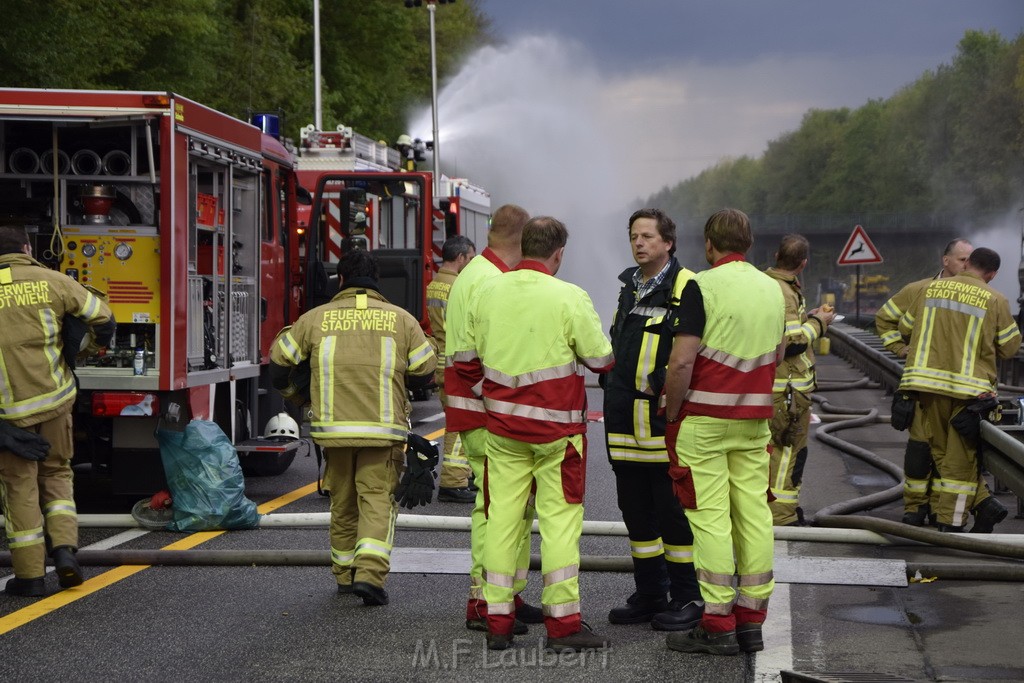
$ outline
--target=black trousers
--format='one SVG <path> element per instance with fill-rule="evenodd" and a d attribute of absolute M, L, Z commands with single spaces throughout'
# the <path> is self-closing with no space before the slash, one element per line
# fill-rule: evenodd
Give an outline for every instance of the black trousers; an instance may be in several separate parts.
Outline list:
<path fill-rule="evenodd" d="M 667 591 L 671 600 L 691 601 L 701 599 L 692 558 L 693 535 L 683 510 L 673 492 L 667 464 L 626 464 L 616 461 L 612 466 L 615 474 L 618 503 L 631 542 L 644 543 L 660 538 L 665 545 L 688 549 L 692 555 L 684 561 L 667 561 L 664 552 L 650 557 L 633 557 L 636 592 L 648 597 L 664 597 Z"/>

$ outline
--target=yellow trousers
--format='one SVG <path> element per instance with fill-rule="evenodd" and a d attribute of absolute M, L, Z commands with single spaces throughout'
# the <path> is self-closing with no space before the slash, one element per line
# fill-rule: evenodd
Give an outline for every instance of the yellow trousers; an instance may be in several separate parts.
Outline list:
<path fill-rule="evenodd" d="M 6 535 L 15 575 L 26 580 L 44 576 L 47 543 L 51 548 L 65 546 L 78 547 L 77 513 L 73 495 L 73 474 L 70 466 L 73 453 L 72 416 L 69 412 L 25 429 L 41 434 L 51 445 L 47 459 L 41 462 L 27 460 L 8 451 L 0 450 L 0 497 L 3 501 L 3 511 L 6 518 Z"/>
<path fill-rule="evenodd" d="M 531 489 L 536 480 L 536 508 L 541 538 L 541 559 L 544 582 L 542 602 L 549 637 L 564 637 L 580 630 L 579 566 L 579 541 L 582 530 L 586 462 L 584 435 L 576 435 L 541 444 L 532 444 L 492 434 L 488 438 L 487 457 L 488 522 L 484 553 L 484 597 L 487 602 L 488 629 L 493 633 L 511 634 L 514 624 L 515 581 L 520 568 L 518 559 L 524 524 L 533 523 L 529 502 Z"/>
<path fill-rule="evenodd" d="M 731 631 L 737 623 L 734 607 L 745 611 L 742 621 L 763 621 L 774 585 L 773 570 L 773 536 L 771 512 L 767 502 L 769 459 L 766 448 L 770 436 L 767 419 L 726 419 L 702 416 L 687 416 L 681 421 L 675 448 L 684 476 L 675 483 L 688 491 L 693 505 L 685 510 L 694 535 L 694 559 L 698 581 L 705 604 L 704 627 L 711 631 Z M 734 576 L 738 577 L 738 596 L 733 584 Z"/>
<path fill-rule="evenodd" d="M 487 609 L 483 591 L 484 553 L 488 525 L 487 510 L 488 501 L 485 480 L 485 469 L 488 434 L 487 429 L 479 428 L 460 433 L 461 438 L 478 487 L 477 495 L 471 515 L 471 554 L 470 587 L 466 618 L 472 621 L 486 616 Z M 516 540 L 516 565 L 514 588 L 516 594 L 522 591 L 527 583 L 530 558 L 530 548 L 534 508 L 531 501 Z"/>
<path fill-rule="evenodd" d="M 383 587 L 389 568 L 398 507 L 393 497 L 404 462 L 404 442 L 384 447 L 334 447 L 325 449 L 326 463 L 324 482 L 330 493 L 330 531 L 332 570 L 339 585 L 349 585 L 354 581 Z"/>

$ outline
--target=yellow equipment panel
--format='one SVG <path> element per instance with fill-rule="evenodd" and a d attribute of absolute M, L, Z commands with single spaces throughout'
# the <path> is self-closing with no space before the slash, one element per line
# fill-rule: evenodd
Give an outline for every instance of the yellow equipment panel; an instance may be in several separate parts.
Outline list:
<path fill-rule="evenodd" d="M 130 228 L 120 229 L 114 228 L 92 233 L 82 228 L 64 227 L 65 251 L 61 264 L 61 270 L 81 283 L 91 286 L 106 293 L 116 321 L 127 323 L 160 323 L 160 266 L 159 237 L 139 234 Z"/>

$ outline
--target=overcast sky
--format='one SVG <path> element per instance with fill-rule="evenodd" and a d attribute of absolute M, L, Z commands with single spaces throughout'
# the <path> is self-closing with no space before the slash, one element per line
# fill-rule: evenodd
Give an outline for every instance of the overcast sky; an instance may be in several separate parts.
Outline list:
<path fill-rule="evenodd" d="M 588 273 L 623 267 L 619 239 L 628 203 L 685 180 L 725 158 L 761 155 L 769 141 L 798 127 L 803 116 L 811 108 L 859 107 L 870 99 L 887 98 L 928 71 L 951 62 L 966 29 L 995 30 L 1009 41 L 1024 31 L 1024 0 L 478 0 L 502 45 L 477 52 L 441 91 L 438 102 L 442 168 L 448 175 L 469 177 L 491 191 L 495 206 L 508 200 L 525 205 L 533 214 L 547 213 L 563 218 L 573 231 L 582 227 L 596 235 L 570 256 L 566 277 L 583 285 Z M 430 111 L 412 117 L 412 134 L 431 139 Z M 614 294 L 614 281 L 595 286 L 606 311 Z"/>
<path fill-rule="evenodd" d="M 1008 39 L 1024 30 L 1024 0 L 480 0 L 481 9 L 493 20 L 494 33 L 511 44 L 523 36 L 549 36 L 580 49 L 581 66 L 594 66 L 602 76 L 611 101 L 605 113 L 633 139 L 633 163 L 641 163 L 630 188 L 642 195 L 694 174 L 723 157 L 762 153 L 768 140 L 797 127 L 804 112 L 809 108 L 858 107 L 871 98 L 886 98 L 930 69 L 950 62 L 966 29 L 995 30 Z"/>

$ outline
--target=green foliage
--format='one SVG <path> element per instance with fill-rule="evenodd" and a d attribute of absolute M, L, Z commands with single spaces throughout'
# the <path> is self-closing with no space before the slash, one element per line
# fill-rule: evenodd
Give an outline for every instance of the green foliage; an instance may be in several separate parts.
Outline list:
<path fill-rule="evenodd" d="M 113 0 L 4 0 L 5 29 L 0 34 L 0 65 L 6 87 L 29 87 L 173 91 L 220 110 L 243 118 L 248 110 L 284 110 L 288 136 L 298 137 L 298 129 L 314 119 L 313 0 Z M 322 106 L 324 127 L 346 124 L 369 136 L 394 140 L 405 128 L 406 115 L 414 105 L 429 104 L 431 88 L 428 6 L 406 9 L 402 0 L 320 0 Z M 439 5 L 435 11 L 438 77 L 450 77 L 466 53 L 489 38 L 489 27 L 475 0 L 461 0 L 454 4 Z"/>
<path fill-rule="evenodd" d="M 760 159 L 728 160 L 652 198 L 687 225 L 700 225 L 703 217 L 724 205 L 739 206 L 753 214 L 848 214 L 865 211 L 958 213 L 964 215 L 1018 208 L 1024 185 L 1024 34 L 1008 42 L 995 33 L 968 31 L 960 42 L 954 62 L 927 73 L 886 100 L 872 100 L 857 109 L 813 110 L 805 115 L 799 128 L 771 141 Z"/>

